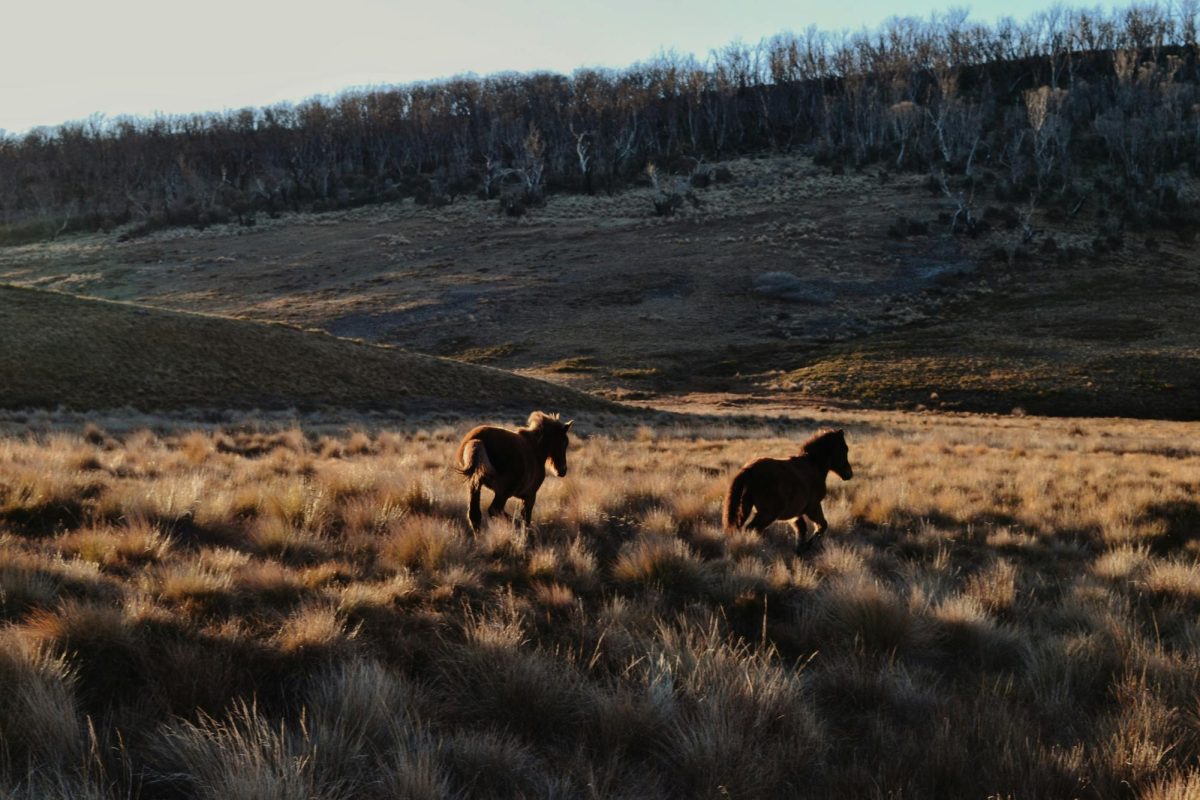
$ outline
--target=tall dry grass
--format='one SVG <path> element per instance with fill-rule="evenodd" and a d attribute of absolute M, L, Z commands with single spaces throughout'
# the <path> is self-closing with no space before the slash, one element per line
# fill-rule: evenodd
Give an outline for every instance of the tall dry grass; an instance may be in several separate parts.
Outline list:
<path fill-rule="evenodd" d="M 100 425 L 9 432 L 0 442 L 0 793 L 15 797 L 639 797 L 952 796 L 1193 798 L 1200 794 L 1200 462 L 1195 425 L 865 414 L 846 419 L 856 479 L 830 482 L 830 534 L 821 548 L 797 558 L 784 526 L 763 535 L 719 530 L 720 493 L 734 468 L 755 454 L 788 454 L 815 424 L 780 421 L 596 428 L 572 445 L 570 477 L 543 486 L 532 529 L 497 521 L 474 539 L 465 527 L 465 488 L 446 466 L 465 423 L 393 429 L 238 424 L 206 429 L 164 420 L 139 430 Z"/>

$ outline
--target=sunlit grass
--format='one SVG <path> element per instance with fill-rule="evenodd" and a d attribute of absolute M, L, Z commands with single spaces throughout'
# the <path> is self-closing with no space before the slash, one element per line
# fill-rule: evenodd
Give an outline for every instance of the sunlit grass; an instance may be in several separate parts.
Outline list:
<path fill-rule="evenodd" d="M 447 465 L 466 423 L 417 429 L 232 429 L 89 430 L 0 438 L 0 793 L 26 796 L 31 785 L 75 796 L 515 796 L 1066 796 L 1087 785 L 1099 796 L 1193 797 L 1200 754 L 1200 574 L 1195 489 L 1200 483 L 1200 459 L 1177 446 L 1193 425 L 1092 421 L 1082 432 L 1051 420 L 861 414 L 846 420 L 855 479 L 830 478 L 825 510 L 832 526 L 822 546 L 798 557 L 784 524 L 761 534 L 720 530 L 721 493 L 732 471 L 754 455 L 787 455 L 816 425 L 706 423 L 590 431 L 572 444 L 570 477 L 543 485 L 531 527 L 496 519 L 474 538 L 465 523 L 465 487 Z"/>

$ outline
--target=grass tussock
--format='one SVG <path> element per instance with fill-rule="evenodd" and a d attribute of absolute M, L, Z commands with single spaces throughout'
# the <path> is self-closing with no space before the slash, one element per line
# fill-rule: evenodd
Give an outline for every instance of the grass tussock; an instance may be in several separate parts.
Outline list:
<path fill-rule="evenodd" d="M 541 797 L 1066 796 L 1196 798 L 1200 708 L 1200 580 L 1189 522 L 1200 459 L 1178 446 L 1180 426 L 1111 422 L 1072 430 L 1047 420 L 879 416 L 849 424 L 854 481 L 831 480 L 825 510 L 832 527 L 821 545 L 798 557 L 785 525 L 759 533 L 720 530 L 720 491 L 731 470 L 755 454 L 787 454 L 801 437 L 785 426 L 612 429 L 572 444 L 570 478 L 545 483 L 530 528 L 496 518 L 474 537 L 465 524 L 465 488 L 446 467 L 461 425 L 418 430 L 262 428 L 124 430 L 118 425 L 0 436 L 0 795 L 14 797 Z"/>
<path fill-rule="evenodd" d="M 622 549 L 612 569 L 613 576 L 618 582 L 637 586 L 658 588 L 668 592 L 694 594 L 702 592 L 709 583 L 707 567 L 700 559 L 693 555 L 687 545 L 679 539 L 656 533 L 631 542 Z"/>
<path fill-rule="evenodd" d="M 6 688 L 0 699 L 0 735 L 3 746 L 3 764 L 31 765 L 29 770 L 50 773 L 63 771 L 79 762 L 86 743 L 82 716 L 75 698 L 76 677 L 64 656 L 55 654 L 44 644 L 14 628 L 8 628 L 0 632 L 0 680 Z"/>

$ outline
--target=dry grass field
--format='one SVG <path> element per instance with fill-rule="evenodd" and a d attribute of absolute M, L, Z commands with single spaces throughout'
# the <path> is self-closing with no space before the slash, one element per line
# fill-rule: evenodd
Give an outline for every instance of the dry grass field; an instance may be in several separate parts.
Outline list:
<path fill-rule="evenodd" d="M 1197 0 L 1090 13 L 1057 6 L 1027 21 L 977 25 L 960 11 L 890 21 L 873 33 L 784 35 L 714 51 L 702 63 L 669 50 L 624 70 L 467 76 L 425 85 L 368 88 L 296 105 L 142 120 L 107 116 L 0 138 L 0 800 L 776 799 L 1200 800 L 1200 158 Z M 788 457 L 821 428 L 845 429 L 854 479 L 829 478 L 828 534 L 799 550 L 786 522 L 756 533 L 721 528 L 722 497 L 739 467 L 756 456 Z M 529 525 L 479 516 L 454 456 L 463 433 L 484 421 L 516 428 L 536 408 L 574 418 L 566 477 L 546 479 Z M 495 476 L 508 457 L 467 447 L 467 474 Z"/>
<path fill-rule="evenodd" d="M 390 425 L 242 420 L 215 428 L 162 418 L 98 417 L 89 425 L 44 414 L 4 417 L 0 448 L 0 796 L 18 798 L 853 797 L 1198 798 L 1200 790 L 1200 429 L 1183 423 L 860 413 L 751 422 L 713 418 L 638 424 L 600 416 L 579 420 L 567 479 L 546 481 L 530 531 L 495 522 L 475 539 L 464 526 L 466 491 L 446 463 L 471 420 Z M 855 479 L 830 479 L 830 533 L 822 547 L 797 558 L 781 524 L 765 536 L 722 533 L 717 526 L 721 491 L 737 466 L 754 454 L 785 454 L 823 423 L 847 427 Z"/>

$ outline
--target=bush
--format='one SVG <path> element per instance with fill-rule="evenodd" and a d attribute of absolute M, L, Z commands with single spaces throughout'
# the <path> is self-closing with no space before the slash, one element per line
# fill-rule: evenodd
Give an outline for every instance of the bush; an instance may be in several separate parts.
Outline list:
<path fill-rule="evenodd" d="M 902 239 L 912 236 L 920 236 L 927 235 L 929 231 L 929 226 L 927 222 L 917 220 L 913 220 L 907 217 L 901 216 L 887 228 L 887 233 L 891 238 Z"/>
<path fill-rule="evenodd" d="M 673 192 L 669 194 L 660 194 L 655 196 L 652 200 L 656 216 L 672 216 L 679 209 L 683 207 L 683 196 Z"/>

